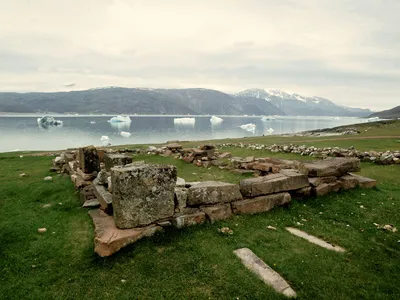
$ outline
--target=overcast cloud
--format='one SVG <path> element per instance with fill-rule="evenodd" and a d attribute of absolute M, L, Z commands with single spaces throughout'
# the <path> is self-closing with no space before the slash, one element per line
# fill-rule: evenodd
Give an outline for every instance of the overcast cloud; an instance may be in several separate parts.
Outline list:
<path fill-rule="evenodd" d="M 66 1 L 44 0 L 0 0 L 0 91 L 52 91 L 75 90 L 105 86 L 148 87 L 174 88 L 197 87 L 211 88 L 231 93 L 250 88 L 277 88 L 310 96 L 314 95 L 324 97 L 342 105 L 371 108 L 376 110 L 387 109 L 400 104 L 400 28 L 398 19 L 400 15 L 400 0 L 205 0 L 201 1 L 183 0 L 70 0 Z"/>

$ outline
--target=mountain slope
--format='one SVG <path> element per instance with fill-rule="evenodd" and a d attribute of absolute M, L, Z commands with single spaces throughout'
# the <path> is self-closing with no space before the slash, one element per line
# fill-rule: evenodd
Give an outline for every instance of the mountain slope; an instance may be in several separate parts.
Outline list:
<path fill-rule="evenodd" d="M 386 110 L 372 114 L 368 117 L 377 117 L 385 119 L 399 119 L 400 117 L 400 106 L 398 106 L 391 109 L 387 110 Z"/>
<path fill-rule="evenodd" d="M 351 108 L 337 105 L 327 99 L 319 97 L 307 97 L 297 94 L 291 94 L 278 90 L 249 89 L 236 94 L 235 96 L 243 97 L 244 96 L 256 97 L 267 101 L 273 104 L 288 115 L 313 116 L 366 116 L 372 112 L 367 109 Z"/>

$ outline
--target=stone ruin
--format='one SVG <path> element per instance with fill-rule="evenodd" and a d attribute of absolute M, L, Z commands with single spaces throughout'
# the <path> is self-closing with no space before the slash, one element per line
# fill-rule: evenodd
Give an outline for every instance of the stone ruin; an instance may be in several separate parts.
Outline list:
<path fill-rule="evenodd" d="M 231 158 L 229 153 L 218 153 L 211 145 L 206 145 L 197 150 L 191 149 L 183 149 L 179 144 L 151 150 L 168 157 L 172 155 L 194 164 L 209 162 L 217 161 L 216 157 L 230 160 L 237 170 L 252 170 L 256 176 L 243 179 L 237 184 L 213 181 L 199 182 L 188 182 L 178 177 L 175 166 L 150 164 L 139 161 L 134 162 L 130 153 L 117 153 L 96 148 L 91 146 L 65 152 L 54 159 L 52 170 L 69 174 L 75 186 L 80 192 L 80 197 L 83 207 L 93 208 L 89 212 L 95 227 L 94 251 L 102 257 L 108 256 L 146 236 L 150 236 L 170 226 L 181 228 L 210 221 L 211 223 L 229 218 L 234 214 L 253 214 L 269 211 L 275 207 L 289 203 L 292 198 L 302 199 L 312 196 L 322 196 L 333 191 L 346 190 L 357 187 L 371 188 L 376 186 L 377 181 L 350 173 L 360 171 L 360 160 L 356 158 L 330 158 L 323 160 L 303 162 L 266 158 Z"/>

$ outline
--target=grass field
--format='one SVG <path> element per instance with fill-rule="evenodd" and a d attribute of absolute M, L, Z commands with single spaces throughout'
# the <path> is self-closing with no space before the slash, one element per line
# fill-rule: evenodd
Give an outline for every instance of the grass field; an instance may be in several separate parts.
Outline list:
<path fill-rule="evenodd" d="M 77 195 L 69 178 L 48 173 L 51 157 L 33 157 L 10 153 L 0 155 L 0 299 L 283 299 L 243 266 L 231 251 L 243 247 L 248 247 L 289 281 L 300 299 L 399 299 L 400 295 L 400 234 L 377 229 L 373 223 L 392 224 L 400 229 L 400 166 L 381 166 L 363 162 L 361 174 L 378 180 L 378 190 L 357 189 L 305 201 L 293 201 L 290 206 L 277 208 L 270 212 L 253 216 L 236 216 L 227 221 L 177 230 L 172 229 L 140 241 L 109 258 L 101 258 L 93 253 L 93 227 L 86 210 L 81 207 Z M 220 180 L 236 182 L 242 177 L 224 170 L 199 168 L 174 159 L 154 156 L 141 156 L 134 159 L 158 163 L 171 163 L 177 166 L 179 175 L 188 181 L 203 180 Z M 328 251 L 291 235 L 284 230 L 284 226 L 294 226 L 346 248 L 347 252 L 343 254 Z M 400 147 L 395 138 L 366 140 L 352 140 L 352 146 L 385 150 L 387 145 Z M 377 130 L 373 135 L 400 136 L 398 127 L 388 130 L 385 126 L 381 131 Z M 233 149 L 239 155 L 272 156 L 267 152 Z M 217 229 L 224 226 L 230 227 L 234 233 L 229 236 L 222 235 Z M 256 142 L 268 143 L 274 138 L 253 138 Z M 48 174 L 53 176 L 53 182 L 42 181 Z M 300 156 L 279 154 L 278 157 L 303 158 Z M 48 229 L 43 235 L 36 231 L 42 226 Z M 277 227 L 277 232 L 267 229 L 268 225 Z M 315 147 L 326 142 L 316 139 Z M 30 176 L 21 178 L 19 174 L 24 172 Z"/>

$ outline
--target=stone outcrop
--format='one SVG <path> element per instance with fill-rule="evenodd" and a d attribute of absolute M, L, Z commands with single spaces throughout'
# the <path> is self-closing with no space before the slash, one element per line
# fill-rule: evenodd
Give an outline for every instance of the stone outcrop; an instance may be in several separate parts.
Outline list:
<path fill-rule="evenodd" d="M 240 189 L 244 197 L 245 196 L 252 197 L 293 190 L 296 190 L 304 187 L 309 186 L 308 177 L 294 170 L 282 170 L 281 173 L 275 174 L 271 174 L 266 176 L 258 177 L 254 178 L 244 179 L 240 181 Z"/>
<path fill-rule="evenodd" d="M 209 181 L 205 181 L 207 182 L 192 183 L 188 191 L 187 204 L 191 206 L 198 205 L 208 204 L 223 203 L 230 202 L 242 199 L 242 196 L 239 189 L 238 185 L 223 182 Z"/>
<path fill-rule="evenodd" d="M 145 226 L 163 218 L 171 217 L 174 213 L 174 192 L 177 176 L 177 172 L 175 167 L 170 165 L 158 165 L 144 164 L 142 165 L 134 165 L 122 167 L 115 167 L 111 169 L 111 173 L 113 190 L 113 200 L 114 216 L 116 224 L 119 228 L 132 228 L 140 226 Z"/>

